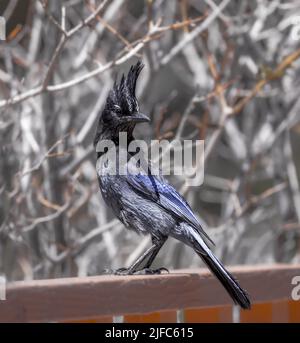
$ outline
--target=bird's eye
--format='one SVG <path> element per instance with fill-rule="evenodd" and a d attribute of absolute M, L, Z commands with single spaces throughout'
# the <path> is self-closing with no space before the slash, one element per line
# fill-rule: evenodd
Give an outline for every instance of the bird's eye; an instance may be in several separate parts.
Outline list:
<path fill-rule="evenodd" d="M 116 112 L 121 112 L 121 107 L 118 105 L 114 105 L 114 110 L 115 108 Z"/>

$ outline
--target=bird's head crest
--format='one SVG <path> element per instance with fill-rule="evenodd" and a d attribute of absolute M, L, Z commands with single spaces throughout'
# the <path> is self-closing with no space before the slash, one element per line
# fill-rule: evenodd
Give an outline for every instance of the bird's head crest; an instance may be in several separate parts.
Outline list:
<path fill-rule="evenodd" d="M 95 138 L 94 139 L 94 146 L 104 136 L 116 136 L 121 131 L 129 131 L 131 135 L 135 124 L 142 122 L 148 122 L 149 118 L 140 112 L 138 102 L 135 95 L 137 79 L 144 66 L 142 62 L 138 61 L 135 65 L 132 65 L 126 77 L 123 73 L 119 82 L 115 81 L 113 87 L 109 93 L 101 116 L 99 120 Z"/>
<path fill-rule="evenodd" d="M 115 81 L 113 88 L 109 93 L 106 103 L 105 109 L 119 116 L 129 116 L 134 113 L 139 112 L 139 108 L 135 93 L 137 80 L 140 73 L 144 66 L 142 62 L 138 61 L 135 65 L 131 66 L 131 67 L 126 77 L 123 73 L 120 82 Z"/>

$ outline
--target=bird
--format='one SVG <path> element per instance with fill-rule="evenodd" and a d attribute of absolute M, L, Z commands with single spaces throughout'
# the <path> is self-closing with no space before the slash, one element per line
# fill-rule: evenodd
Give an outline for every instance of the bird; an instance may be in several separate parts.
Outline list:
<path fill-rule="evenodd" d="M 99 117 L 93 144 L 97 153 L 96 171 L 100 190 L 105 203 L 110 207 L 115 215 L 124 225 L 128 229 L 144 235 L 151 235 L 152 245 L 128 268 L 123 267 L 115 270 L 108 270 L 115 275 L 153 274 L 162 273 L 166 268 L 151 269 L 151 265 L 168 238 L 172 237 L 182 242 L 194 250 L 220 282 L 234 302 L 244 309 L 250 309 L 251 305 L 248 293 L 240 286 L 238 282 L 225 268 L 220 261 L 213 253 L 210 247 L 212 241 L 203 228 L 190 206 L 180 193 L 161 175 L 153 175 L 148 165 L 142 168 L 142 172 L 136 170 L 136 164 L 132 160 L 134 154 L 128 150 L 129 144 L 135 140 L 133 133 L 134 129 L 137 124 L 149 122 L 149 117 L 140 112 L 139 105 L 136 95 L 136 86 L 138 78 L 144 66 L 143 62 L 139 61 L 131 66 L 127 75 L 123 74 L 119 82 L 115 81 L 113 87 L 109 92 L 102 113 Z M 127 144 L 120 144 L 120 133 L 125 133 L 127 138 Z M 120 173 L 121 163 L 127 164 L 126 173 Z M 99 147 L 101 142 L 112 142 L 104 149 Z M 113 157 L 122 155 L 125 159 L 113 159 Z"/>

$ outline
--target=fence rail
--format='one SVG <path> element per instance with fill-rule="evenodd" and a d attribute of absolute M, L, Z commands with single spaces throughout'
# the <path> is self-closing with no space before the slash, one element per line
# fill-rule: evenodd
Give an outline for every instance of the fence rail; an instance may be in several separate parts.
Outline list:
<path fill-rule="evenodd" d="M 101 276 L 15 282 L 7 285 L 6 300 L 0 302 L 0 322 L 47 322 L 86 321 L 97 322 L 119 320 L 125 321 L 175 322 L 179 320 L 188 322 L 199 321 L 232 321 L 232 301 L 217 280 L 205 269 L 173 270 L 170 274 L 142 276 Z M 300 274 L 300 265 L 278 265 L 270 265 L 233 267 L 229 269 L 248 292 L 254 305 L 252 311 L 242 311 L 235 321 L 300 321 L 300 301 L 293 301 L 290 296 L 294 286 L 291 282 L 293 277 Z"/>

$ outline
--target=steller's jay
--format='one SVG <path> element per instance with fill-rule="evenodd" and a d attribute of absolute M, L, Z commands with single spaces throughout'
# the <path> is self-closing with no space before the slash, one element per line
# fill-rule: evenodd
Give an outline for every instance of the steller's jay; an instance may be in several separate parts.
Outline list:
<path fill-rule="evenodd" d="M 164 268 L 153 270 L 150 266 L 169 235 L 193 248 L 206 264 L 211 271 L 218 279 L 227 291 L 235 303 L 239 304 L 243 309 L 249 309 L 251 305 L 247 293 L 242 289 L 234 278 L 214 255 L 207 244 L 210 240 L 190 207 L 183 197 L 161 176 L 152 175 L 149 167 L 146 173 L 135 173 L 135 166 L 133 162 L 130 166 L 132 153 L 128 152 L 127 147 L 119 144 L 119 132 L 127 132 L 127 144 L 134 140 L 133 131 L 137 123 L 148 122 L 149 118 L 140 112 L 135 93 L 137 79 L 143 67 L 143 63 L 139 62 L 132 66 L 127 76 L 123 75 L 119 83 L 115 83 L 108 96 L 105 107 L 99 120 L 93 145 L 97 147 L 98 143 L 104 140 L 109 140 L 113 142 L 118 156 L 123 153 L 126 159 L 128 173 L 113 172 L 113 162 L 109 157 L 109 147 L 104 152 L 97 149 L 97 174 L 100 188 L 103 198 L 126 228 L 131 229 L 140 234 L 150 234 L 152 238 L 152 246 L 128 268 L 121 268 L 113 272 L 120 275 L 146 273 L 160 273 Z"/>

